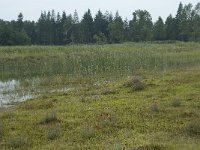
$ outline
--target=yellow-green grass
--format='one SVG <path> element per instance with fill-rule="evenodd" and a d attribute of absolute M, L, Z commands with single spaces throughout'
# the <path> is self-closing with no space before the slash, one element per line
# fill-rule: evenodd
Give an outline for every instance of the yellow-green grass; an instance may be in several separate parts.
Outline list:
<path fill-rule="evenodd" d="M 196 121 L 197 123 L 200 115 L 200 91 L 200 67 L 193 67 L 193 68 L 176 71 L 168 71 L 162 74 L 156 72 L 144 71 L 139 71 L 132 75 L 140 76 L 141 80 L 145 85 L 145 88 L 140 91 L 135 91 L 130 87 L 124 86 L 129 77 L 118 78 L 110 82 L 101 82 L 101 84 L 94 84 L 91 82 L 81 85 L 72 91 L 58 94 L 47 94 L 36 99 L 20 103 L 13 107 L 1 109 L 0 116 L 1 126 L 0 149 L 45 150 L 57 150 L 72 149 L 76 150 L 89 149 L 101 149 L 112 150 L 117 149 L 140 150 L 162 150 L 166 149 L 173 150 L 199 150 L 200 146 L 200 134 L 193 132 L 191 124 Z M 173 103 L 176 98 L 180 101 L 179 107 L 174 107 Z M 48 122 L 43 121 L 44 117 L 47 117 L 48 112 Z"/>

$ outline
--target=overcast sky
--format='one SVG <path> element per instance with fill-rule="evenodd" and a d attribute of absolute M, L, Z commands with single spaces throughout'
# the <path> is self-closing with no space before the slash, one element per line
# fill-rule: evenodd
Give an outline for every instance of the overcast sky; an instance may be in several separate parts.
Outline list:
<path fill-rule="evenodd" d="M 120 15 L 125 19 L 127 17 L 128 19 L 132 19 L 132 12 L 133 12 L 138 9 L 145 9 L 149 11 L 152 16 L 154 22 L 160 15 L 164 20 L 170 13 L 174 16 L 176 13 L 180 0 L 0 0 L 0 19 L 9 20 L 16 20 L 17 16 L 20 12 L 22 12 L 25 20 L 38 20 L 39 17 L 42 10 L 46 10 L 47 11 L 53 9 L 57 12 L 61 12 L 65 10 L 67 14 L 72 13 L 73 15 L 74 10 L 77 9 L 79 16 L 80 20 L 81 19 L 84 12 L 89 8 L 90 8 L 94 17 L 95 14 L 99 9 L 104 12 L 107 10 L 113 12 L 114 15 L 117 10 L 118 10 Z M 200 1 L 198 0 L 181 0 L 183 4 L 186 4 L 191 3 L 195 5 Z"/>

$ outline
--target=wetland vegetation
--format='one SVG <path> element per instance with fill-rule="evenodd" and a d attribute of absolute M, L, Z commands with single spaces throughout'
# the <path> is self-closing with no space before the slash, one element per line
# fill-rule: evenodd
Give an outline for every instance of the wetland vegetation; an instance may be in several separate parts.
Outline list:
<path fill-rule="evenodd" d="M 147 43 L 130 43 L 106 45 L 79 45 L 57 46 L 24 46 L 0 47 L 0 99 L 4 105 L 10 104 L 14 105 L 10 107 L 1 107 L 0 112 L 0 149 L 31 149 L 35 150 L 40 149 L 56 149 L 60 150 L 65 149 L 105 149 L 112 150 L 117 149 L 150 150 L 198 150 L 200 146 L 200 119 L 199 103 L 200 95 L 200 43 L 185 43 L 181 42 L 167 43 Z M 8 96 L 16 98 L 14 100 Z M 16 103 L 18 100 L 23 102 Z"/>

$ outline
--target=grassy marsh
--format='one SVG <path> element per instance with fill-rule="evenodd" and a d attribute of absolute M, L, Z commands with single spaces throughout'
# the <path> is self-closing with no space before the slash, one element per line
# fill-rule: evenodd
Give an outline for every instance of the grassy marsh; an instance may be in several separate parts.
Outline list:
<path fill-rule="evenodd" d="M 102 149 L 110 150 L 114 149 L 141 150 L 149 149 L 166 150 L 198 150 L 200 146 L 199 131 L 200 102 L 199 104 L 200 95 L 199 91 L 200 87 L 200 44 L 193 43 L 158 44 L 142 43 L 126 43 L 126 44 L 86 46 L 87 45 L 59 47 L 41 47 L 37 46 L 27 47 L 1 47 L 0 56 L 2 61 L 7 65 L 11 63 L 10 60 L 31 57 L 35 58 L 39 56 L 48 57 L 50 65 L 47 60 L 46 70 L 43 73 L 41 82 L 37 87 L 46 87 L 56 88 L 60 85 L 72 85 L 77 87 L 70 91 L 54 92 L 44 93 L 37 98 L 16 104 L 14 107 L 5 108 L 1 108 L 0 113 L 0 123 L 1 128 L 0 137 L 0 149 L 28 149 L 33 150 L 42 149 L 57 150 L 68 149 Z M 15 73 L 10 73 L 9 70 L 5 71 L 3 80 L 14 78 L 24 81 L 21 77 L 25 65 L 30 65 L 29 62 L 20 64 Z M 134 77 L 138 77 L 139 83 L 145 84 L 145 88 L 140 88 L 140 90 L 133 90 L 133 87 L 125 85 Z M 56 69 L 52 58 L 57 57 L 70 57 L 65 60 L 66 65 L 61 66 Z M 24 75 L 25 79 L 30 79 L 40 76 L 40 70 L 43 66 L 39 63 L 37 64 L 40 69 L 31 68 L 34 73 L 29 72 L 31 76 Z M 53 68 L 57 70 L 52 75 L 47 72 Z M 63 58 L 56 60 L 63 64 Z M 42 59 L 41 62 L 45 63 L 46 59 Z M 23 85 L 25 88 L 28 84 L 26 82 Z M 76 56 L 78 60 L 70 58 Z M 8 63 L 3 61 L 9 59 Z"/>

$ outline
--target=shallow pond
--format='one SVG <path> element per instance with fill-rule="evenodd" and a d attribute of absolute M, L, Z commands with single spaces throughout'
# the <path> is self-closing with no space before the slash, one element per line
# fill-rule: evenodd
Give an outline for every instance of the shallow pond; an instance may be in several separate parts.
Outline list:
<path fill-rule="evenodd" d="M 40 87 L 37 86 L 40 81 L 37 79 L 26 81 L 26 86 L 23 85 L 22 81 L 20 81 L 12 79 L 13 80 L 5 81 L 0 81 L 0 107 L 6 107 L 14 105 L 15 103 L 25 101 L 30 99 L 35 98 L 45 93 L 61 92 L 65 92 L 70 90 L 73 89 L 67 86 L 58 87 L 54 88 Z"/>
<path fill-rule="evenodd" d="M 26 89 L 26 90 L 21 89 L 20 86 L 20 82 L 16 80 L 12 79 L 14 80 L 10 80 L 5 82 L 0 81 L 0 107 L 12 105 L 17 102 L 21 102 L 32 98 L 34 97 L 30 90 Z"/>

